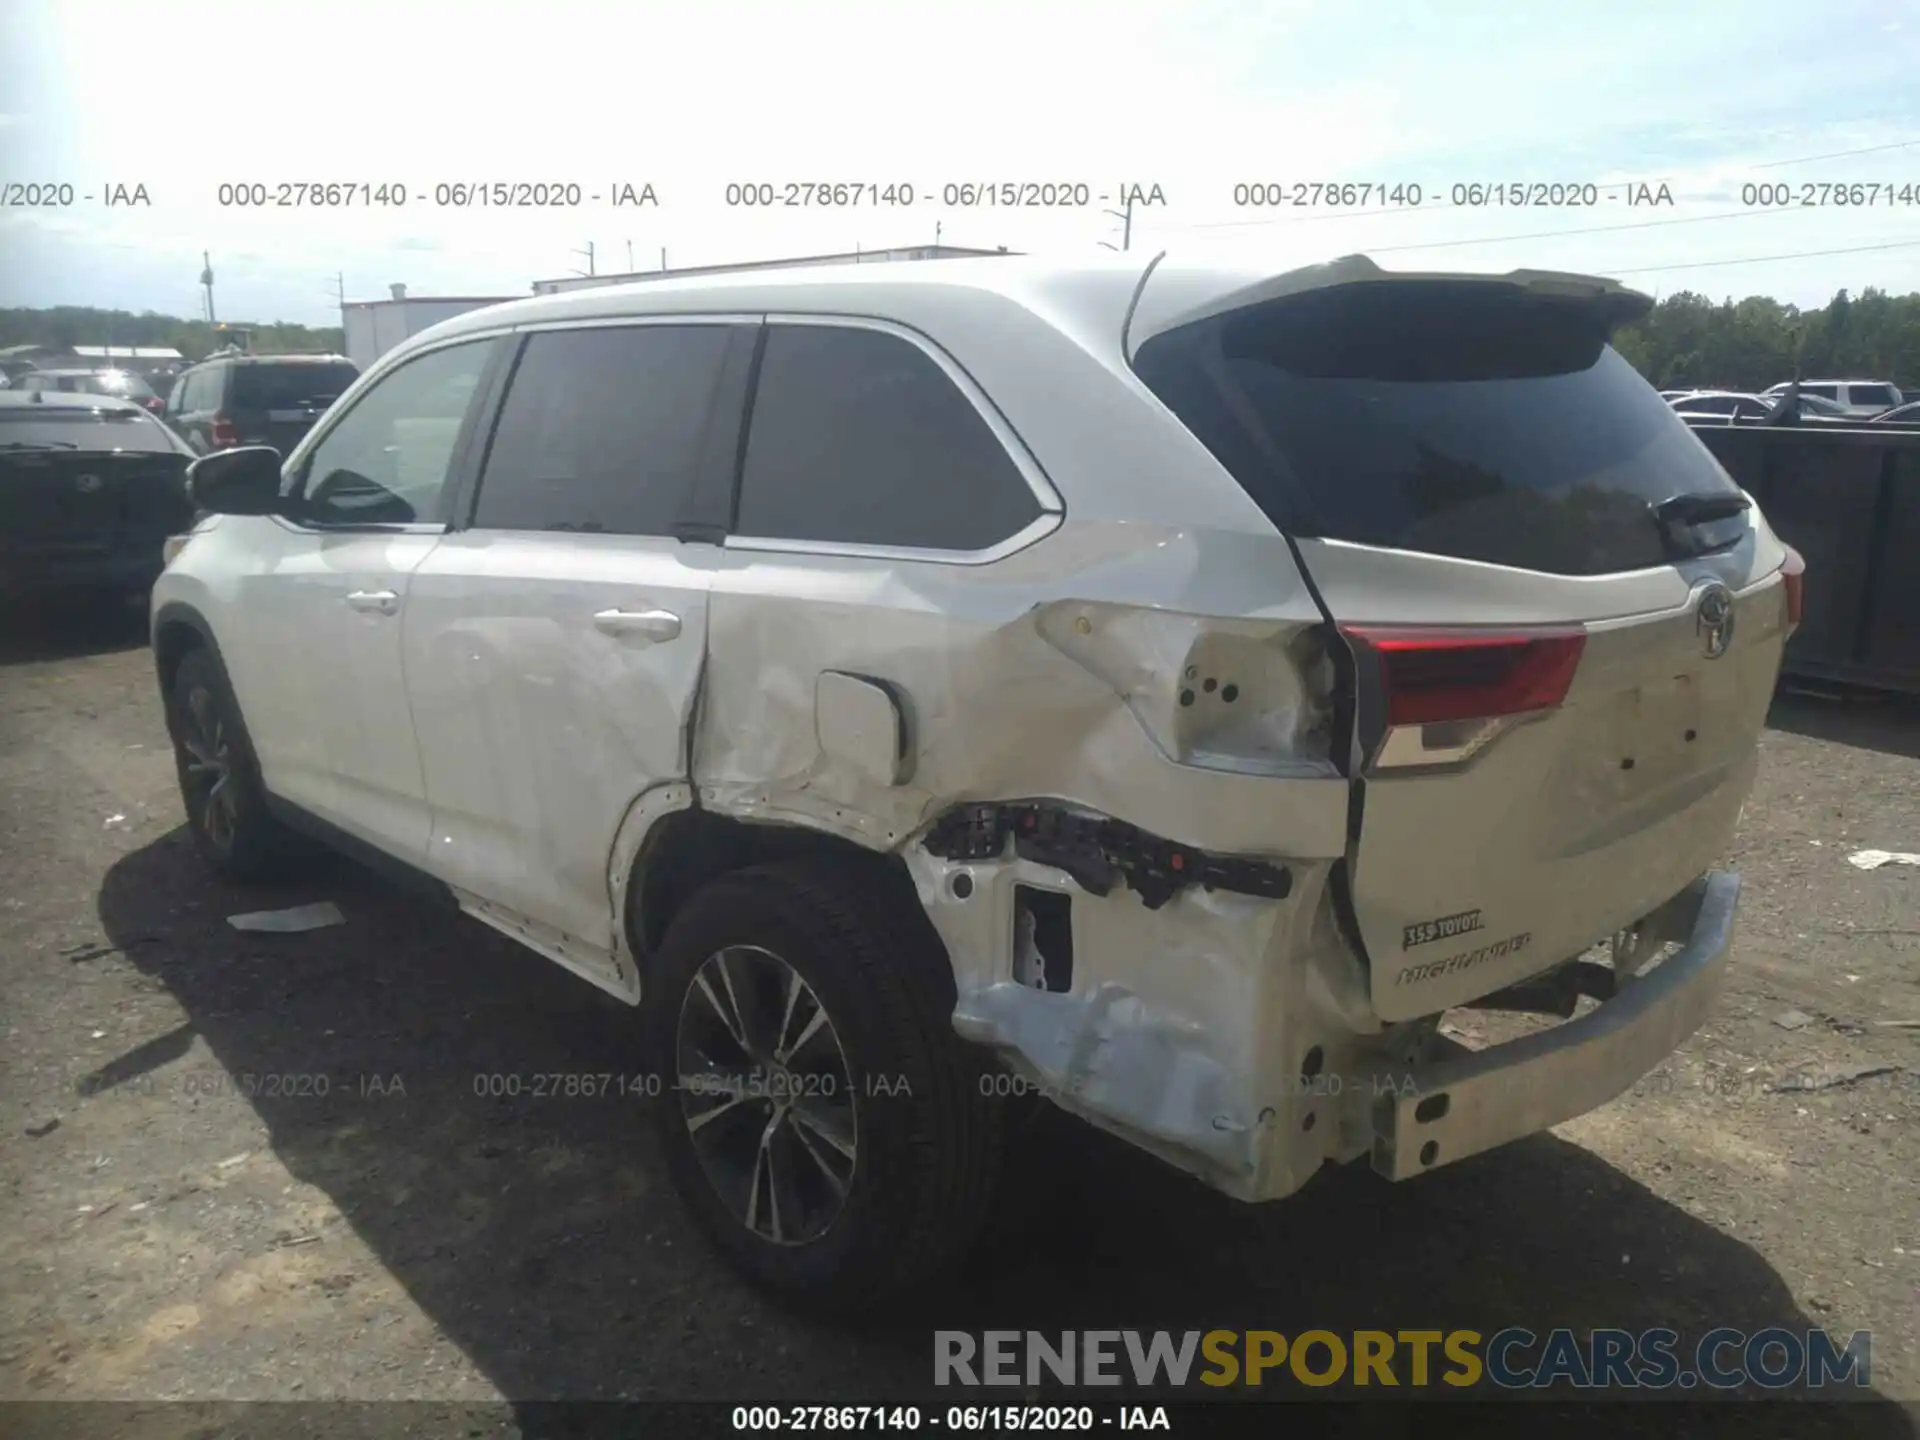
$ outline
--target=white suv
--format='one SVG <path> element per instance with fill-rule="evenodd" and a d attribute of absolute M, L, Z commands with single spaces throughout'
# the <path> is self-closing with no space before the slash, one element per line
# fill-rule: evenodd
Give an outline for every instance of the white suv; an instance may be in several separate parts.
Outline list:
<path fill-rule="evenodd" d="M 1406 1178 L 1568 1119 L 1619 1094 L 1697 1029 L 1724 975 L 1739 880 L 1717 870 L 1756 769 L 1756 742 L 1800 599 L 1799 564 L 1717 462 L 1605 339 L 1649 302 L 1607 281 L 1538 272 L 1485 276 L 1392 274 L 1359 257 L 1279 276 L 1136 261 L 1065 265 L 1007 259 L 737 273 L 524 300 L 450 319 L 386 354 L 292 452 L 232 450 L 194 466 L 204 522 L 154 588 L 153 641 L 193 834 L 216 871 L 241 880 L 296 861 L 303 831 L 432 881 L 471 915 L 634 1004 L 673 1181 L 713 1239 L 762 1284 L 848 1307 L 921 1281 L 965 1248 L 993 1190 L 1009 1093 L 1036 1093 L 1245 1201 L 1287 1196 L 1332 1161 Z M 1438 1033 L 1450 1006 L 1572 1014 L 1583 996 L 1601 1003 L 1530 1038 L 1471 1052 Z"/>
<path fill-rule="evenodd" d="M 1849 416 L 1865 418 L 1880 414 L 1903 403 L 1903 394 L 1898 388 L 1884 381 L 1852 380 L 1810 380 L 1799 383 L 1799 393 L 1836 403 Z M 1767 397 L 1776 398 L 1788 390 L 1794 382 L 1780 382 L 1764 392 Z"/>

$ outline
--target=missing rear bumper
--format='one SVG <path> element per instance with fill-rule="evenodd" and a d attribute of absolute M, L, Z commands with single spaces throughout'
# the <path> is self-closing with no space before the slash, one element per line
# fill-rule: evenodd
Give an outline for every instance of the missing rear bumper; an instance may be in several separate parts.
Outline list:
<path fill-rule="evenodd" d="M 1372 1167 L 1390 1180 L 1404 1179 L 1545 1129 L 1596 1108 L 1627 1090 L 1700 1028 L 1718 998 L 1730 952 L 1740 879 L 1731 872 L 1709 872 L 1649 920 L 1661 935 L 1683 941 L 1680 949 L 1650 970 L 1623 981 L 1616 994 L 1584 1016 L 1498 1046 L 1475 1051 L 1443 1039 L 1444 1052 L 1411 1070 L 1412 1084 L 1374 1099 Z"/>

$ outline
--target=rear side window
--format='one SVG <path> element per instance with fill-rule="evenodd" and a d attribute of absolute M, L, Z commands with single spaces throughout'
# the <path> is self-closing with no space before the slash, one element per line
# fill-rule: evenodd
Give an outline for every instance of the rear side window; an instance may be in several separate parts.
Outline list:
<path fill-rule="evenodd" d="M 1658 566 L 1669 559 L 1653 506 L 1680 494 L 1736 494 L 1734 484 L 1669 405 L 1606 343 L 1609 321 L 1587 301 L 1530 295 L 1500 284 L 1406 281 L 1337 287 L 1272 301 L 1152 337 L 1137 352 L 1135 370 L 1283 531 L 1559 574 L 1597 574 Z"/>
<path fill-rule="evenodd" d="M 1041 514 L 1040 504 L 1007 450 L 975 406 L 926 352 L 898 336 L 863 327 L 779 324 L 768 328 L 751 418 L 735 532 L 750 537 L 965 552 L 986 549 L 1016 534 Z"/>
<path fill-rule="evenodd" d="M 706 325 L 629 326 L 536 333 L 527 341 L 506 394 L 483 475 L 472 523 L 475 527 L 667 536 L 689 500 L 732 326 Z"/>
<path fill-rule="evenodd" d="M 1890 386 L 1878 385 L 1854 385 L 1849 387 L 1849 403 L 1860 406 L 1873 405 L 1885 407 L 1892 407 L 1900 401 L 1897 394 Z"/>
<path fill-rule="evenodd" d="M 222 383 L 223 367 L 214 366 L 194 373 L 188 377 L 186 408 L 196 413 L 220 409 L 222 401 Z"/>
<path fill-rule="evenodd" d="M 293 364 L 236 366 L 231 404 L 237 409 L 260 410 L 307 408 L 324 408 L 341 395 L 358 377 L 358 369 L 347 363 L 302 362 Z"/>

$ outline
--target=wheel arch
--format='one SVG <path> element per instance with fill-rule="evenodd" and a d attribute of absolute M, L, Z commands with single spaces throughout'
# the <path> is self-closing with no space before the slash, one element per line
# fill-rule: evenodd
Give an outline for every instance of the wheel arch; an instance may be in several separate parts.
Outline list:
<path fill-rule="evenodd" d="M 202 648 L 209 650 L 224 669 L 225 663 L 211 625 L 196 607 L 182 601 L 171 601 L 160 606 L 153 616 L 151 626 L 151 646 L 162 698 L 170 694 L 179 665 L 189 651 Z"/>
<path fill-rule="evenodd" d="M 701 807 L 686 784 L 672 784 L 652 789 L 636 801 L 616 840 L 612 867 L 616 929 L 643 982 L 647 959 L 659 947 L 674 917 L 700 889 L 725 874 L 760 865 L 807 858 L 821 859 L 863 875 L 864 882 L 882 887 L 892 899 L 910 902 L 922 916 L 916 887 L 903 858 L 896 853 L 871 849 L 835 833 L 802 824 L 743 818 Z"/>

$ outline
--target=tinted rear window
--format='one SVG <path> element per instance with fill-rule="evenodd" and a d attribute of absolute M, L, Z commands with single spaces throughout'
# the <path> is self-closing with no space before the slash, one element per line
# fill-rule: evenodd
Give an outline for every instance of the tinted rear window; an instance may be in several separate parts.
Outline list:
<path fill-rule="evenodd" d="M 736 532 L 742 535 L 833 544 L 959 551 L 986 550 L 1018 533 L 1042 512 L 1033 490 L 982 414 L 929 354 L 900 336 L 862 328 L 781 324 L 768 329 L 742 474 Z"/>
<path fill-rule="evenodd" d="M 168 432 L 158 421 L 139 413 L 127 411 L 99 412 L 48 408 L 37 412 L 10 406 L 0 410 L 0 449 L 13 445 L 32 447 L 50 445 L 64 450 L 70 446 L 91 451 L 123 450 L 174 453 L 178 451 Z"/>
<path fill-rule="evenodd" d="M 299 363 L 280 365 L 235 365 L 231 404 L 238 409 L 302 408 L 329 404 L 347 389 L 359 375 L 351 364 Z"/>
<path fill-rule="evenodd" d="M 1854 385 L 1849 387 L 1849 402 L 1856 405 L 1878 405 L 1890 407 L 1898 403 L 1899 397 L 1891 387 L 1874 385 Z"/>
<path fill-rule="evenodd" d="M 1282 529 L 1295 533 L 1562 574 L 1596 574 L 1657 566 L 1668 559 L 1652 506 L 1679 494 L 1726 494 L 1738 489 L 1670 407 L 1607 342 L 1608 321 L 1586 302 L 1530 295 L 1490 283 L 1398 282 L 1337 287 L 1258 305 L 1151 338 L 1137 353 L 1136 370 Z"/>

